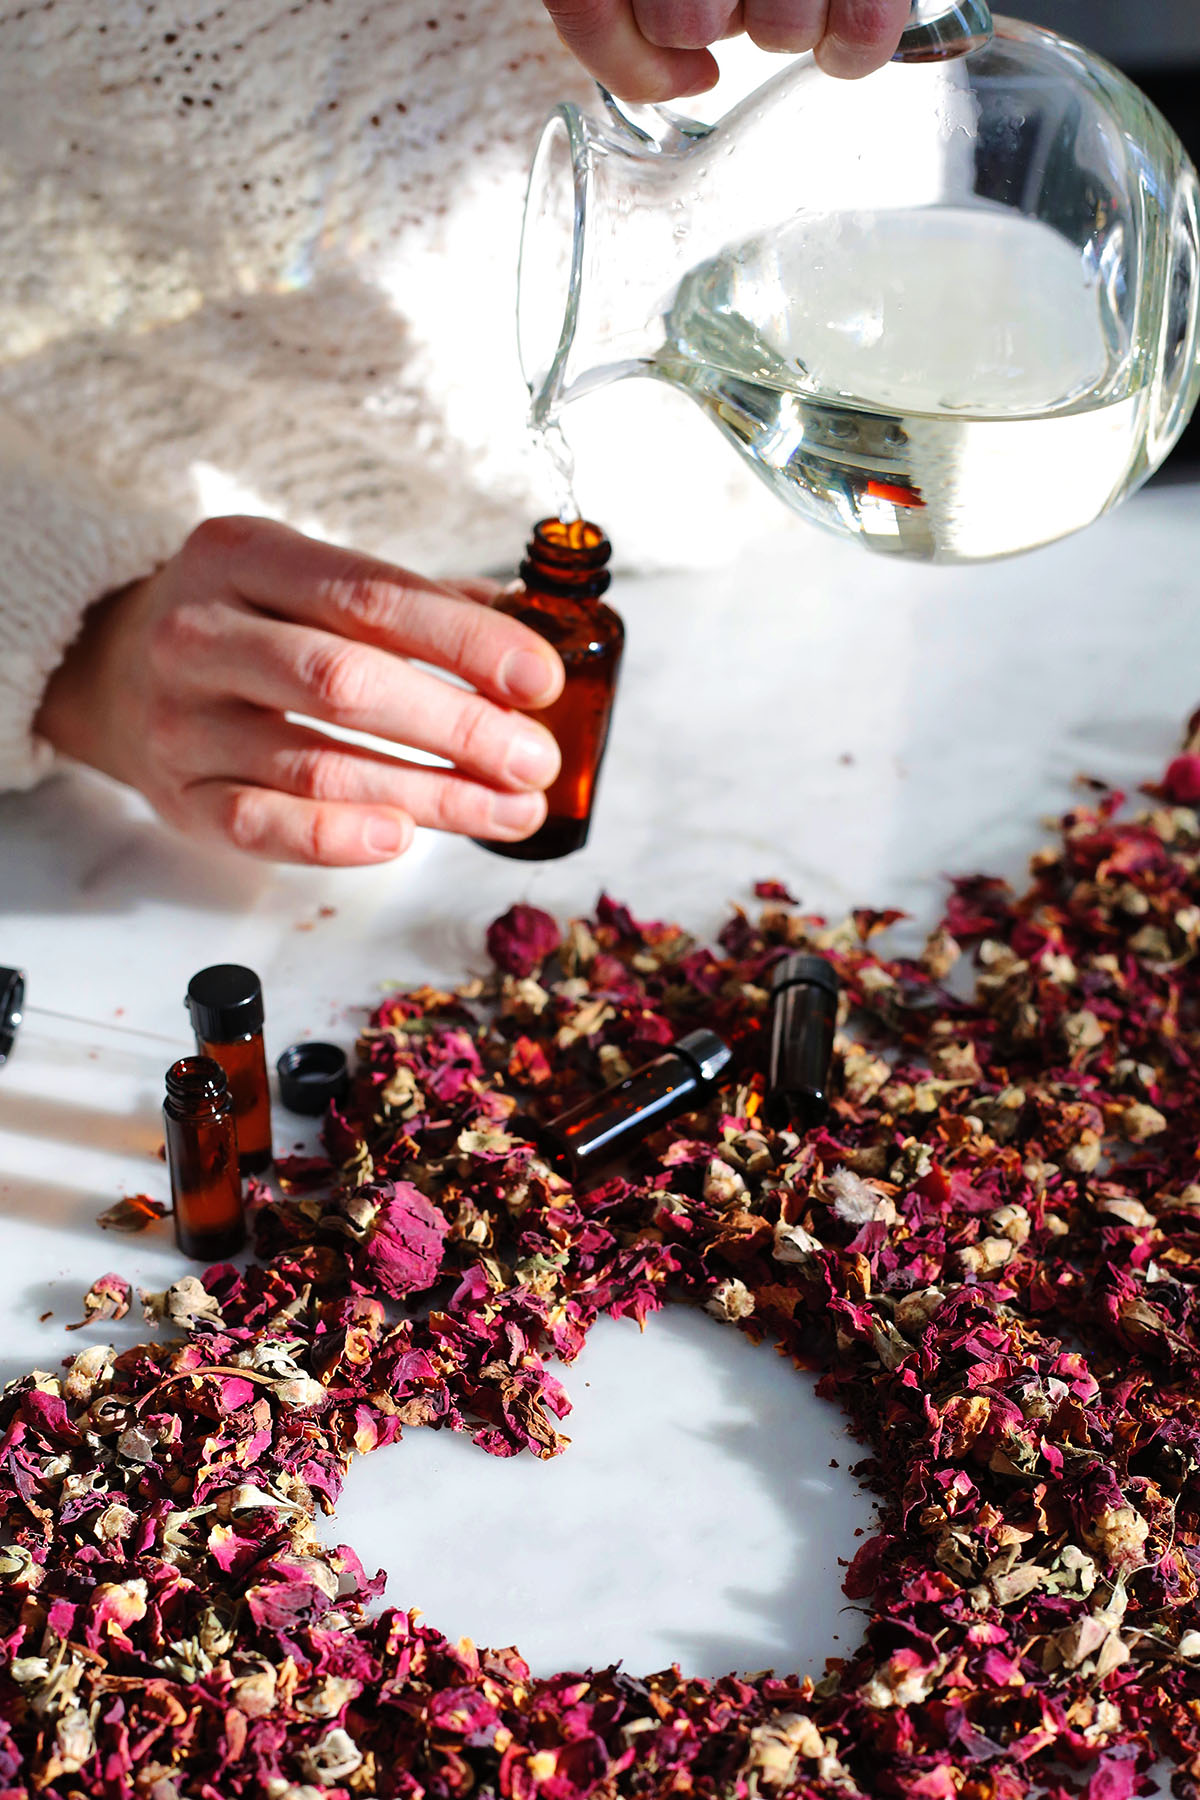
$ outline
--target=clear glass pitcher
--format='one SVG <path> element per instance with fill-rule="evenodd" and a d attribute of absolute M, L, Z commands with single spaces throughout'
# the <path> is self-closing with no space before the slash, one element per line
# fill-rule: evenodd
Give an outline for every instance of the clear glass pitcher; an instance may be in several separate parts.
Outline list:
<path fill-rule="evenodd" d="M 595 119 L 565 104 L 548 121 L 533 162 L 522 240 L 518 329 L 535 426 L 553 427 L 565 402 L 624 375 L 651 375 L 689 393 L 780 497 L 801 514 L 875 550 L 925 561 L 963 562 L 1021 552 L 1084 527 L 1147 479 L 1177 440 L 1200 394 L 1197 177 L 1176 136 L 1147 99 L 1115 69 L 1064 39 L 1021 22 L 990 18 L 983 0 L 919 0 L 896 60 L 862 82 L 834 81 L 801 57 L 710 128 L 662 108 L 623 107 L 605 93 Z"/>

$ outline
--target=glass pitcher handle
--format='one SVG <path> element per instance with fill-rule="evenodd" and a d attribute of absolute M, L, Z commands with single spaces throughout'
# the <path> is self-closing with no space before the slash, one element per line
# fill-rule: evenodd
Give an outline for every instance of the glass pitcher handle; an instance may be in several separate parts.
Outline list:
<path fill-rule="evenodd" d="M 994 29 L 992 17 L 987 0 L 913 0 L 910 21 L 903 34 L 894 60 L 905 62 L 927 62 L 959 56 L 981 47 L 992 39 Z"/>
<path fill-rule="evenodd" d="M 713 126 L 689 118 L 664 105 L 631 103 L 619 100 L 599 82 L 599 92 L 608 115 L 627 137 L 631 137 L 644 153 L 674 154 L 711 134 Z"/>

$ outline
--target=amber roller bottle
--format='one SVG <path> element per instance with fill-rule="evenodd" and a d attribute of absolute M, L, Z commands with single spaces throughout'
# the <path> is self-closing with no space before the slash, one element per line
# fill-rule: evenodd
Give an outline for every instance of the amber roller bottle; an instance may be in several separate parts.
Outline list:
<path fill-rule="evenodd" d="M 584 846 L 588 834 L 598 774 L 605 749 L 624 641 L 624 626 L 619 616 L 601 598 L 610 585 L 610 544 L 600 529 L 588 521 L 549 519 L 537 524 L 520 568 L 521 584 L 498 599 L 496 608 L 523 622 L 554 646 L 565 665 L 565 686 L 559 700 L 533 714 L 554 736 L 561 752 L 562 770 L 546 794 L 548 811 L 544 823 L 532 836 L 517 842 L 479 841 L 488 849 L 513 859 L 540 860 L 562 857 Z"/>
<path fill-rule="evenodd" d="M 185 1002 L 193 1024 L 199 1055 L 215 1060 L 225 1072 L 230 1090 L 238 1144 L 240 1170 L 243 1175 L 260 1172 L 272 1162 L 272 1138 L 269 1084 L 263 1038 L 264 1011 L 261 985 L 255 972 L 242 966 L 221 964 L 202 969 L 190 981 Z"/>
<path fill-rule="evenodd" d="M 206 1261 L 217 1261 L 241 1249 L 245 1237 L 242 1195 L 232 1103 L 224 1071 L 218 1063 L 204 1056 L 179 1059 L 167 1072 L 164 1117 L 166 1153 L 171 1185 L 176 1242 L 184 1255 Z"/>

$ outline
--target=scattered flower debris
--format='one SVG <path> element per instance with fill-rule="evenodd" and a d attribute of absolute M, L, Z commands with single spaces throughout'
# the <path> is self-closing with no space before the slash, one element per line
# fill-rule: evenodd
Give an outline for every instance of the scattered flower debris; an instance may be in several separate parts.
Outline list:
<path fill-rule="evenodd" d="M 67 1330 L 78 1330 L 90 1324 L 107 1320 L 119 1320 L 126 1316 L 130 1309 L 132 1290 L 129 1282 L 115 1273 L 109 1273 L 97 1279 L 83 1296 L 84 1318 L 67 1326 Z M 0 1486 L 0 1499 L 5 1498 L 5 1490 Z"/>
<path fill-rule="evenodd" d="M 97 1222 L 102 1228 L 130 1234 L 139 1232 L 168 1215 L 168 1207 L 144 1193 L 123 1198 L 98 1215 Z"/>
<path fill-rule="evenodd" d="M 881 942 L 896 913 L 862 911 L 835 925 L 768 901 L 758 920 L 736 911 L 712 949 L 603 895 L 592 918 L 567 923 L 515 906 L 487 934 L 497 973 L 459 989 L 389 993 L 362 1034 L 355 1089 L 325 1120 L 325 1156 L 290 1168 L 284 1197 L 251 1184 L 258 1262 L 188 1275 L 141 1301 L 160 1338 L 129 1350 L 92 1342 L 56 1376 L 39 1371 L 9 1384 L 0 1403 L 0 1796 L 122 1799 L 661 1800 L 1026 1800 L 1131 1800 L 1163 1759 L 1177 1800 L 1200 1798 L 1200 827 L 1200 778 L 1187 761 L 1132 815 L 1119 794 L 1094 787 L 1035 859 L 1027 893 L 986 875 L 960 880 L 920 956 L 888 959 Z M 855 1471 L 878 1498 L 879 1528 L 861 1540 L 843 1583 L 866 1625 L 860 1646 L 816 1671 L 692 1680 L 673 1669 L 637 1679 L 617 1667 L 534 1679 L 516 1650 L 450 1643 L 413 1613 L 371 1610 L 385 1579 L 315 1536 L 355 1458 L 420 1426 L 468 1433 L 490 1455 L 557 1455 L 570 1402 L 558 1377 L 600 1315 L 640 1319 L 668 1302 L 696 1305 L 818 1374 L 864 1447 Z M 736 1046 L 737 1078 L 707 1110 L 665 1128 L 626 1175 L 578 1192 L 540 1160 L 522 1115 L 548 1120 L 682 1032 L 704 1024 Z M 762 1119 L 763 1042 L 771 965 L 797 947 L 831 957 L 844 989 L 829 1123 L 801 1140 Z M 85 1325 L 128 1314 L 130 1284 L 109 1274 L 88 1290 Z M 975 995 L 942 984 L 968 958 Z"/>

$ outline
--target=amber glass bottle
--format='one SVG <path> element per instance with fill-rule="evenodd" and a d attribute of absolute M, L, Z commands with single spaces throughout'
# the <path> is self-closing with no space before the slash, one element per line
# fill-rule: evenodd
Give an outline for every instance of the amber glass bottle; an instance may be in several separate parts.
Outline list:
<path fill-rule="evenodd" d="M 713 1031 L 700 1029 L 687 1034 L 653 1060 L 617 1083 L 535 1131 L 542 1152 L 569 1178 L 580 1181 L 601 1165 L 627 1152 L 648 1134 L 686 1109 L 701 1106 L 725 1076 L 733 1057 L 729 1046 Z"/>
<path fill-rule="evenodd" d="M 199 1055 L 219 1062 L 228 1080 L 237 1136 L 241 1174 L 259 1173 L 272 1162 L 272 1137 L 269 1084 L 263 1037 L 264 1011 L 261 985 L 255 972 L 240 965 L 214 965 L 198 972 L 189 983 L 186 1003 L 191 1017 Z"/>
<path fill-rule="evenodd" d="M 559 745 L 563 767 L 547 794 L 547 818 L 531 837 L 514 843 L 480 840 L 486 848 L 511 859 L 540 860 L 562 857 L 582 847 L 587 839 L 597 779 L 606 745 L 624 639 L 623 621 L 601 598 L 610 585 L 610 544 L 598 526 L 585 521 L 550 519 L 537 524 L 520 569 L 522 584 L 498 599 L 496 608 L 520 620 L 552 644 L 563 660 L 566 680 L 561 698 L 533 715 L 549 729 Z"/>
<path fill-rule="evenodd" d="M 185 1256 L 211 1262 L 235 1253 L 244 1243 L 245 1227 L 232 1103 L 223 1069 L 209 1057 L 194 1057 L 179 1060 L 167 1071 L 164 1119 L 167 1162 L 171 1181 L 175 1236 L 179 1248 Z"/>

